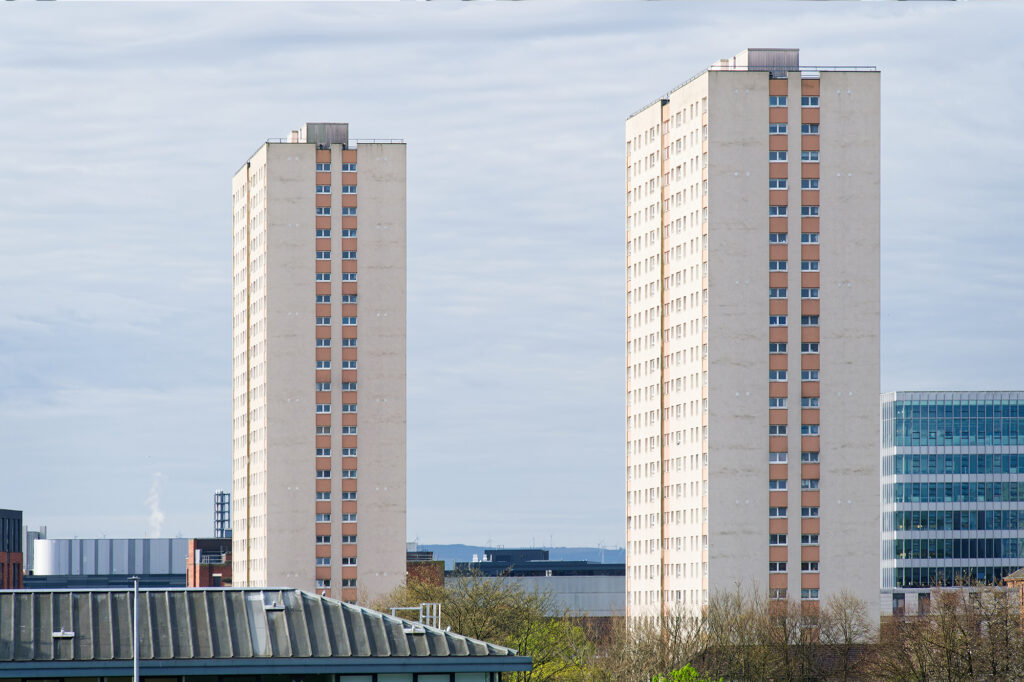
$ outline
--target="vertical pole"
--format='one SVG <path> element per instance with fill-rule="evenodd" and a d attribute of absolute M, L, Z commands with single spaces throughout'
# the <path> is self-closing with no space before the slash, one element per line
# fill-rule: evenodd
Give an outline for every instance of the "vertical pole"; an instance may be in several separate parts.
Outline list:
<path fill-rule="evenodd" d="M 139 576 L 133 576 L 132 578 L 134 585 L 133 591 L 134 595 L 133 620 L 133 682 L 139 682 L 139 634 L 138 625 L 139 619 L 138 600 Z"/>

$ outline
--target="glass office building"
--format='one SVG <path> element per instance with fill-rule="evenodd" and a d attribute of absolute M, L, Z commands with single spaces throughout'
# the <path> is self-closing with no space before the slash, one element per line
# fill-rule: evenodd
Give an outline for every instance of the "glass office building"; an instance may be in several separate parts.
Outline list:
<path fill-rule="evenodd" d="M 931 588 L 977 582 L 998 584 L 1004 576 L 1024 566 L 1024 392 L 898 392 L 881 395 L 881 580 L 883 613 L 913 613 L 927 608 Z"/>

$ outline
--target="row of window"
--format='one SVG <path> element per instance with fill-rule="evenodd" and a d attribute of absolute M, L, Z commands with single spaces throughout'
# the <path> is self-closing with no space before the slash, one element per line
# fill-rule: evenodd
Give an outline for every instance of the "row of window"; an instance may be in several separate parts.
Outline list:
<path fill-rule="evenodd" d="M 341 581 L 342 588 L 353 588 L 357 587 L 357 580 L 353 578 L 351 579 L 343 578 Z M 319 589 L 331 588 L 331 579 L 316 579 L 316 587 Z"/>
<path fill-rule="evenodd" d="M 890 456 L 891 468 L 894 474 L 987 474 L 1024 473 L 1024 454 L 989 454 L 912 454 Z"/>
<path fill-rule="evenodd" d="M 788 123 L 769 123 L 769 135 L 783 135 L 788 134 Z M 804 123 L 801 126 L 801 134 L 818 135 L 820 132 L 820 124 Z"/>
<path fill-rule="evenodd" d="M 949 586 L 980 583 L 999 583 L 1003 577 L 1017 570 L 1018 563 L 1010 566 L 954 567 L 897 567 L 893 569 L 886 569 L 887 574 L 891 572 L 893 586 L 902 587 L 932 588 L 937 585 Z"/>
<path fill-rule="evenodd" d="M 930 559 L 963 558 L 982 559 L 1017 558 L 1024 557 L 1024 538 L 940 538 L 936 539 L 918 538 L 913 539 L 898 539 L 893 541 L 893 559 Z"/>
<path fill-rule="evenodd" d="M 331 522 L 332 517 L 331 513 L 315 513 L 315 522 L 322 523 Z M 342 522 L 357 522 L 357 515 L 354 513 L 342 513 Z"/>
<path fill-rule="evenodd" d="M 788 490 L 788 479 L 769 479 L 769 491 L 783 491 Z M 801 490 L 818 490 L 820 479 L 801 479 Z"/>
<path fill-rule="evenodd" d="M 801 507 L 801 518 L 819 518 L 819 507 L 815 506 L 807 506 L 805 507 Z M 788 508 L 782 505 L 781 507 L 769 507 L 769 518 L 787 518 Z"/>
<path fill-rule="evenodd" d="M 769 562 L 769 573 L 786 573 L 788 564 L 785 561 Z M 801 562 L 801 571 L 806 572 L 815 573 L 819 572 L 819 562 L 816 561 Z"/>
<path fill-rule="evenodd" d="M 769 318 L 769 326 L 776 327 L 786 326 L 788 322 L 788 317 L 785 315 L 771 315 Z M 819 326 L 820 322 L 820 315 L 803 315 L 801 318 L 801 326 Z"/>
<path fill-rule="evenodd" d="M 775 546 L 783 546 L 787 544 L 788 537 L 787 534 L 770 534 L 769 539 L 769 544 Z M 819 535 L 815 533 L 813 534 L 801 534 L 801 545 L 819 545 Z"/>
<path fill-rule="evenodd" d="M 332 383 L 328 381 L 329 382 L 315 382 L 315 390 L 321 392 L 331 391 Z M 346 361 L 342 360 L 342 369 L 357 369 L 357 361 Z M 343 405 L 342 412 L 357 412 L 356 405 L 355 403 Z M 322 361 L 326 363 L 331 361 Z"/>
<path fill-rule="evenodd" d="M 788 189 L 788 178 L 769 178 L 769 190 L 784 190 Z M 819 190 L 819 178 L 803 178 L 801 181 L 801 189 L 806 190 Z"/>
<path fill-rule="evenodd" d="M 344 304 L 354 304 L 358 302 L 356 294 L 342 294 L 340 302 Z M 331 303 L 332 298 L 330 294 L 317 294 L 315 297 L 315 303 L 320 304 L 327 304 Z"/>
<path fill-rule="evenodd" d="M 782 232 L 769 232 L 769 244 L 784 244 L 788 243 L 788 233 Z M 809 233 L 805 232 L 801 234 L 801 244 L 816 244 L 820 243 L 820 233 Z"/>
<path fill-rule="evenodd" d="M 331 535 L 316 535 L 316 544 L 331 544 Z M 357 544 L 357 535 L 342 535 L 342 544 Z"/>
<path fill-rule="evenodd" d="M 769 217 L 783 217 L 788 216 L 788 205 L 769 205 Z M 801 207 L 801 217 L 820 217 L 820 206 L 814 205 L 805 205 Z M 803 243 L 818 243 L 816 234 L 813 242 L 809 241 Z M 772 233 L 775 234 L 780 234 L 784 235 L 786 233 Z M 781 242 L 785 244 L 785 239 Z"/>
<path fill-rule="evenodd" d="M 801 299 L 820 299 L 820 288 L 809 287 L 807 288 L 801 288 Z M 770 288 L 769 293 L 769 299 L 784 299 L 788 297 L 788 287 L 779 287 L 777 288 Z"/>
<path fill-rule="evenodd" d="M 330 326 L 332 323 L 332 318 L 329 316 L 316 316 L 316 326 Z M 353 316 L 354 317 L 342 317 L 341 322 L 342 326 L 355 326 L 357 323 L 357 318 Z"/>
<path fill-rule="evenodd" d="M 328 272 L 316 272 L 315 281 L 320 282 L 328 282 L 332 281 L 332 273 Z M 353 272 L 342 272 L 341 275 L 341 282 L 353 282 L 357 281 L 357 273 Z"/>
<path fill-rule="evenodd" d="M 341 557 L 341 565 L 346 566 L 353 566 L 357 565 L 357 557 Z M 316 566 L 331 566 L 331 557 L 327 557 L 316 557 Z M 348 516 L 355 516 L 353 513 Z"/>
<path fill-rule="evenodd" d="M 332 232 L 331 228 L 316 228 L 316 238 L 327 238 L 331 237 Z M 355 238 L 357 235 L 357 230 L 353 228 L 347 228 L 341 230 L 341 236 L 344 238 Z"/>
<path fill-rule="evenodd" d="M 316 260 L 331 260 L 331 250 L 317 250 L 315 253 Z M 357 257 L 357 251 L 341 251 L 341 260 L 355 260 Z"/>
<path fill-rule="evenodd" d="M 769 150 L 769 162 L 788 162 L 788 151 L 784 150 Z M 817 150 L 805 150 L 801 152 L 801 162 L 820 162 L 820 152 Z"/>
<path fill-rule="evenodd" d="M 331 194 L 332 185 L 316 185 L 316 194 Z M 342 185 L 342 194 L 356 194 L 357 192 L 356 185 Z"/>
<path fill-rule="evenodd" d="M 357 215 L 357 207 L 341 207 L 341 216 L 352 216 Z M 316 207 L 316 216 L 331 216 L 331 207 L 326 206 L 324 207 Z"/>
<path fill-rule="evenodd" d="M 820 425 L 814 424 L 805 424 L 801 426 L 801 435 L 808 436 L 816 436 L 820 435 Z M 788 425 L 782 424 L 769 425 L 769 436 L 785 436 L 788 432 Z"/>
<path fill-rule="evenodd" d="M 801 462 L 806 463 L 815 463 L 819 462 L 820 453 L 816 451 L 805 451 L 801 453 Z M 788 463 L 788 452 L 769 452 L 769 463 Z"/>
<path fill-rule="evenodd" d="M 819 354 L 820 342 L 801 342 L 801 354 Z M 784 342 L 769 342 L 769 354 L 785 354 L 788 350 L 788 343 Z"/>
<path fill-rule="evenodd" d="M 341 472 L 341 478 L 357 478 L 357 469 L 343 469 Z M 321 479 L 328 479 L 332 478 L 330 470 L 317 469 L 316 472 L 316 478 Z M 342 492 L 342 500 L 349 499 L 355 499 L 355 494 L 351 492 L 352 498 L 346 498 L 346 492 Z"/>
<path fill-rule="evenodd" d="M 955 530 L 1016 530 L 1024 528 L 1024 509 L 999 509 L 995 510 L 926 510 L 898 511 L 892 513 L 891 518 L 883 520 L 888 529 L 902 531 Z"/>
<path fill-rule="evenodd" d="M 1024 501 L 1024 482 L 1015 481 L 1009 482 L 961 482 L 897 483 L 883 485 L 884 500 L 888 502 L 961 502 Z"/>
<path fill-rule="evenodd" d="M 351 447 L 341 448 L 341 455 L 344 457 L 357 457 L 357 448 Z M 316 457 L 330 457 L 332 453 L 332 448 L 327 447 L 325 448 L 316 448 Z M 329 492 L 328 497 L 324 499 L 329 499 Z"/>
<path fill-rule="evenodd" d="M 788 261 L 784 260 L 769 260 L 769 272 L 784 272 L 788 271 Z M 801 260 L 801 271 L 808 272 L 816 272 L 820 271 L 820 260 Z"/>
<path fill-rule="evenodd" d="M 330 172 L 332 165 L 330 162 L 316 162 L 316 172 Z M 344 172 L 356 172 L 357 168 L 357 163 L 341 163 L 341 170 Z"/>
<path fill-rule="evenodd" d="M 327 348 L 332 346 L 332 338 L 317 338 L 315 345 L 318 348 Z M 357 347 L 357 340 L 354 336 L 350 338 L 341 338 L 341 347 Z"/>
<path fill-rule="evenodd" d="M 783 107 L 788 106 L 788 96 L 784 95 L 771 95 L 769 98 L 769 103 L 770 107 Z M 801 96 L 801 107 L 819 107 L 819 96 Z"/>

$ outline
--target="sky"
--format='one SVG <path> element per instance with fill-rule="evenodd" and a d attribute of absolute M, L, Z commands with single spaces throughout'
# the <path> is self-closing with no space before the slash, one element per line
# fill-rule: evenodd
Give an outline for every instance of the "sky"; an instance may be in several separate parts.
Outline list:
<path fill-rule="evenodd" d="M 50 537 L 205 536 L 212 533 L 212 492 L 231 485 L 230 179 L 259 145 L 310 121 L 348 121 L 354 138 L 403 138 L 408 144 L 408 540 L 496 545 L 622 545 L 624 540 L 624 119 L 716 60 L 750 47 L 799 47 L 804 65 L 876 65 L 882 70 L 882 390 L 1024 389 L 1024 267 L 1024 138 L 1021 134 L 1024 5 L 1016 3 L 210 3 L 20 3 L 0 6 L 0 507 L 23 509 L 28 526 L 48 525 Z"/>

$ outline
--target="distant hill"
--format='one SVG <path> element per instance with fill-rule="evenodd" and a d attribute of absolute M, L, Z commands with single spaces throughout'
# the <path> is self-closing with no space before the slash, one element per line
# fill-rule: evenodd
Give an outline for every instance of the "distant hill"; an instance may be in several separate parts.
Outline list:
<path fill-rule="evenodd" d="M 548 549 L 550 560 L 589 561 L 607 563 L 625 563 L 625 550 L 621 548 L 575 547 L 542 547 L 537 549 Z M 475 554 L 480 561 L 490 547 L 460 544 L 418 544 L 421 550 L 433 552 L 435 559 L 445 561 L 446 568 L 451 569 L 455 562 L 471 562 Z"/>

